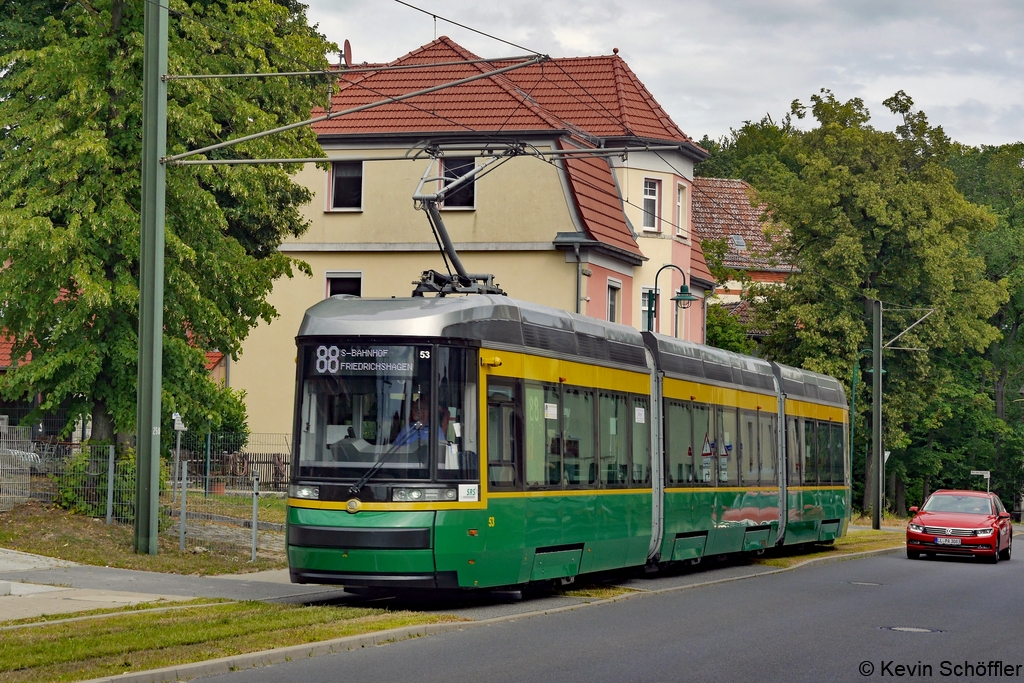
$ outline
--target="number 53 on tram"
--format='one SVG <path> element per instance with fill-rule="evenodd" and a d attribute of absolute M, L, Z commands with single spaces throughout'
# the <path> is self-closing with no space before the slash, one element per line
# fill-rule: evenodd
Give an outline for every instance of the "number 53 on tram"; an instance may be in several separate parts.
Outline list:
<path fill-rule="evenodd" d="M 706 556 L 760 551 L 773 546 L 832 541 L 846 532 L 851 505 L 846 401 L 841 385 L 834 378 L 500 296 L 382 299 L 331 297 L 308 310 L 299 331 L 294 448 L 287 517 L 287 551 L 292 582 L 404 589 L 501 587 L 572 578 L 591 572 L 701 559 Z"/>

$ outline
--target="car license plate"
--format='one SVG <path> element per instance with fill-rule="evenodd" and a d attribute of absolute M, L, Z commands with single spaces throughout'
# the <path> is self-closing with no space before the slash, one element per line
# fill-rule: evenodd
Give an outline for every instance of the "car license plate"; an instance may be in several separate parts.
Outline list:
<path fill-rule="evenodd" d="M 961 545 L 961 538 L 946 538 L 938 537 L 935 539 L 935 543 L 941 545 Z"/>

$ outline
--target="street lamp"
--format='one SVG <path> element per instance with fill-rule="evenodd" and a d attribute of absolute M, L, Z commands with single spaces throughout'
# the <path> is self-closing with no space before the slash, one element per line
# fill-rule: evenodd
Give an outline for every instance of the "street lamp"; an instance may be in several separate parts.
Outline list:
<path fill-rule="evenodd" d="M 651 298 L 648 310 L 648 319 L 647 330 L 654 332 L 654 321 L 657 319 L 659 294 L 658 282 L 661 272 L 668 268 L 674 268 L 680 272 L 683 282 L 677 293 L 670 299 L 675 302 L 677 307 L 688 308 L 693 301 L 699 300 L 699 298 L 691 294 L 687 285 L 685 273 L 680 267 L 674 264 L 666 264 L 657 271 L 654 283 L 654 289 L 650 294 Z M 676 328 L 678 327 L 678 315 L 676 321 Z M 678 336 L 678 330 L 676 329 L 676 336 Z"/>

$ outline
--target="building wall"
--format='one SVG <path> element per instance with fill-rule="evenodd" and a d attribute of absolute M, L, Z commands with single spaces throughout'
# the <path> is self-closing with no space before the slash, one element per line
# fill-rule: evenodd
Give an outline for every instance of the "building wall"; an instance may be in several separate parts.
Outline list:
<path fill-rule="evenodd" d="M 308 164 L 294 179 L 314 191 L 314 198 L 302 211 L 312 226 L 303 236 L 290 242 L 305 244 L 372 243 L 434 245 L 434 239 L 425 213 L 414 209 L 412 197 L 430 161 L 425 159 L 413 161 L 365 161 L 363 167 L 362 210 L 330 210 L 328 202 L 329 172 Z M 532 157 L 518 157 L 509 160 L 476 182 L 475 210 L 443 209 L 442 216 L 453 242 L 550 243 L 557 232 L 576 231 L 557 167 Z M 374 147 L 360 150 L 324 150 L 331 159 L 344 160 L 403 155 L 407 148 Z"/>
<path fill-rule="evenodd" d="M 622 324 L 630 325 L 633 318 L 634 300 L 633 278 L 617 269 L 608 268 L 593 262 L 587 262 L 584 267 L 592 273 L 584 278 L 584 291 L 590 301 L 584 302 L 585 307 L 582 312 L 589 316 L 603 320 L 609 320 L 608 313 L 608 285 L 613 282 L 621 285 L 618 301 L 618 308 L 615 322 Z"/>
<path fill-rule="evenodd" d="M 686 283 L 692 288 L 690 271 L 692 223 L 692 189 L 693 165 L 690 160 L 675 152 L 641 152 L 630 154 L 626 161 L 614 160 L 616 177 L 626 214 L 638 235 L 638 242 L 648 261 L 636 269 L 633 291 L 631 324 L 639 329 L 647 329 L 641 296 L 644 288 L 653 288 L 658 270 L 668 263 L 680 267 L 686 275 Z M 681 274 L 674 269 L 666 269 L 657 282 L 660 295 L 655 329 L 661 333 L 699 342 L 703 341 L 703 315 L 699 313 L 701 301 L 695 302 L 687 309 L 676 310 L 671 300 L 683 282 Z M 658 189 L 655 226 L 644 226 L 644 187 L 647 180 L 656 180 Z M 678 200 L 680 186 L 683 190 L 681 212 Z"/>

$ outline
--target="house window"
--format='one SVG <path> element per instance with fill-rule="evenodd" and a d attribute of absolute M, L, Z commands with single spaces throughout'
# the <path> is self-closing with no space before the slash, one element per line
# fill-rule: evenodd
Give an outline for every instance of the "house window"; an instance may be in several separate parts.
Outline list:
<path fill-rule="evenodd" d="M 475 208 L 475 177 L 446 196 L 443 202 L 443 208 Z M 472 171 L 475 166 L 475 158 L 445 158 L 442 160 L 443 176 L 447 183 L 459 178 Z"/>
<path fill-rule="evenodd" d="M 332 163 L 331 180 L 331 210 L 362 209 L 362 182 L 363 170 L 361 161 L 341 161 Z"/>
<path fill-rule="evenodd" d="M 687 186 L 680 184 L 677 188 L 676 223 L 676 235 L 686 238 L 688 232 L 687 197 Z"/>
<path fill-rule="evenodd" d="M 654 288 L 643 287 L 641 294 L 641 310 L 642 314 L 641 325 L 642 329 L 649 331 L 654 331 L 653 311 L 654 297 Z"/>
<path fill-rule="evenodd" d="M 328 297 L 343 294 L 361 297 L 362 293 L 361 281 L 362 277 L 362 273 L 336 272 L 328 272 L 326 278 L 326 293 Z"/>
<path fill-rule="evenodd" d="M 644 179 L 643 204 L 643 221 L 642 225 L 645 230 L 658 230 L 658 206 L 660 186 L 660 181 L 652 179 Z"/>
<path fill-rule="evenodd" d="M 607 319 L 611 322 L 619 322 L 618 318 L 619 310 L 619 305 L 621 289 L 621 282 L 609 279 L 607 293 Z"/>

